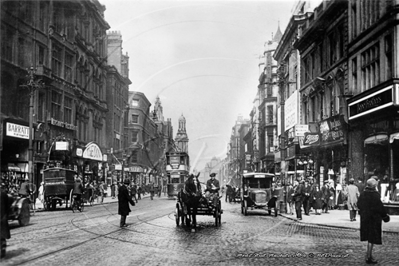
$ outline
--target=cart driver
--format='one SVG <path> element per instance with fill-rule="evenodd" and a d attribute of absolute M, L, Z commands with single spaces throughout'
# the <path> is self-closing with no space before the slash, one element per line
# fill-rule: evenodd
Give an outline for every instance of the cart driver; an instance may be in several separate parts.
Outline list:
<path fill-rule="evenodd" d="M 207 186 L 206 190 L 210 193 L 210 198 L 212 201 L 214 208 L 217 204 L 218 200 L 218 192 L 220 188 L 219 182 L 216 178 L 215 180 L 216 173 L 211 173 L 210 175 L 211 179 L 208 180 L 206 186 Z"/>

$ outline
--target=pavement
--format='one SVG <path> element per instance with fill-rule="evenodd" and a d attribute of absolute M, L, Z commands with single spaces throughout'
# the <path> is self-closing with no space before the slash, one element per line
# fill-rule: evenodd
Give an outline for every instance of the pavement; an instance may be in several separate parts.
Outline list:
<path fill-rule="evenodd" d="M 320 215 L 315 215 L 315 211 L 311 211 L 309 216 L 305 215 L 302 211 L 302 220 L 297 220 L 296 217 L 295 210 L 293 215 L 285 213 L 280 213 L 280 215 L 286 218 L 297 221 L 300 223 L 311 224 L 340 228 L 347 228 L 360 230 L 360 216 L 356 214 L 356 221 L 351 222 L 349 215 L 349 210 L 340 210 L 331 210 L 327 213 L 323 213 Z M 399 233 L 399 215 L 390 215 L 390 222 L 386 223 L 382 222 L 382 228 L 383 232 L 394 232 Z"/>

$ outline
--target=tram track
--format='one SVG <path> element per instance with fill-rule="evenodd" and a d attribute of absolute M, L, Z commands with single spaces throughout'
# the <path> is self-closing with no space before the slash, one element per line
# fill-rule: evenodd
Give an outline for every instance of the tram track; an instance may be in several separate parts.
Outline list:
<path fill-rule="evenodd" d="M 72 226 L 63 232 L 58 232 L 65 235 L 65 232 L 80 231 L 85 232 L 85 239 L 47 252 L 31 256 L 21 261 L 18 261 L 18 265 L 25 265 L 39 262 L 60 253 L 68 252 L 69 250 L 73 250 L 93 241 L 103 238 L 106 238 L 116 242 L 120 242 L 128 244 L 137 245 L 150 249 L 164 250 L 169 253 L 169 247 L 146 241 L 140 241 L 141 237 L 137 237 L 137 235 L 149 235 L 150 230 L 146 227 L 144 232 L 136 228 L 140 225 L 147 225 L 164 230 L 169 230 L 176 227 L 175 222 L 174 212 L 169 211 L 164 211 L 160 214 L 146 208 L 146 212 L 130 216 L 129 220 L 134 219 L 127 228 L 119 228 L 119 220 L 117 224 L 112 218 L 119 216 L 104 205 L 103 210 L 105 209 L 108 215 L 102 214 L 86 217 L 78 216 L 71 219 L 67 222 L 57 224 L 51 227 L 68 224 Z M 282 218 L 279 222 L 262 232 L 238 239 L 234 241 L 230 241 L 217 244 L 210 241 L 201 241 L 201 237 L 205 236 L 204 240 L 215 237 L 214 230 L 207 230 L 207 228 L 196 231 L 195 234 L 201 236 L 195 240 L 197 244 L 209 246 L 210 245 L 241 245 L 268 233 L 277 227 L 288 221 Z M 156 236 L 166 240 L 173 245 L 173 244 L 190 237 L 191 232 L 186 231 L 191 228 L 180 227 L 180 232 L 186 235 L 171 237 L 170 233 L 167 237 Z M 232 262 L 242 260 L 239 258 L 233 257 L 226 255 L 215 258 L 214 262 Z M 184 252 L 189 255 L 201 257 L 204 253 L 193 250 L 185 251 L 183 246 L 178 245 L 177 252 Z M 134 239 L 124 239 L 114 235 L 122 230 L 135 235 Z M 283 238 L 279 237 L 279 241 L 264 241 L 266 246 L 278 244 L 284 244 L 285 240 L 291 236 L 291 233 Z M 165 216 L 175 226 L 172 226 L 168 221 L 168 225 L 157 224 L 157 222 L 151 222 Z M 104 221 L 99 224 L 92 225 L 85 223 L 92 219 L 100 218 L 104 216 Z M 99 229 L 97 225 L 109 229 L 106 233 L 95 232 Z M 48 238 L 44 237 L 34 240 L 42 241 Z M 264 249 L 253 252 L 265 252 Z M 136 212 L 142 210 L 137 208 Z M 50 237 L 54 239 L 54 234 Z"/>

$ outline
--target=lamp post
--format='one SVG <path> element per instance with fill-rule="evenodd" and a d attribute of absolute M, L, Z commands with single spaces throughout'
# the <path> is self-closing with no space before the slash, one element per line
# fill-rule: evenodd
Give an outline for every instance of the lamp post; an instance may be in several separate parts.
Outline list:
<path fill-rule="evenodd" d="M 44 83 L 41 79 L 35 80 L 35 70 L 32 65 L 28 71 L 28 79 L 27 84 L 23 85 L 20 86 L 29 90 L 30 101 L 29 102 L 29 133 L 28 156 L 28 172 L 30 183 L 33 183 L 34 179 L 33 172 L 33 132 L 34 134 L 33 127 L 33 119 L 34 97 L 34 92 L 38 89 L 44 87 Z"/>

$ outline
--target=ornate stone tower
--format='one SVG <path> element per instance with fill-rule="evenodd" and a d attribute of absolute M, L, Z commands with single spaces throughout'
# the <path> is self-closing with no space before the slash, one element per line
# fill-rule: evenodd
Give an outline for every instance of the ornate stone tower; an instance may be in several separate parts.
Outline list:
<path fill-rule="evenodd" d="M 183 152 L 188 153 L 188 142 L 189 140 L 186 131 L 186 120 L 184 116 L 182 114 L 180 118 L 179 117 L 178 125 L 179 123 L 177 134 L 175 140 L 176 145 L 179 149 L 180 152 Z"/>

